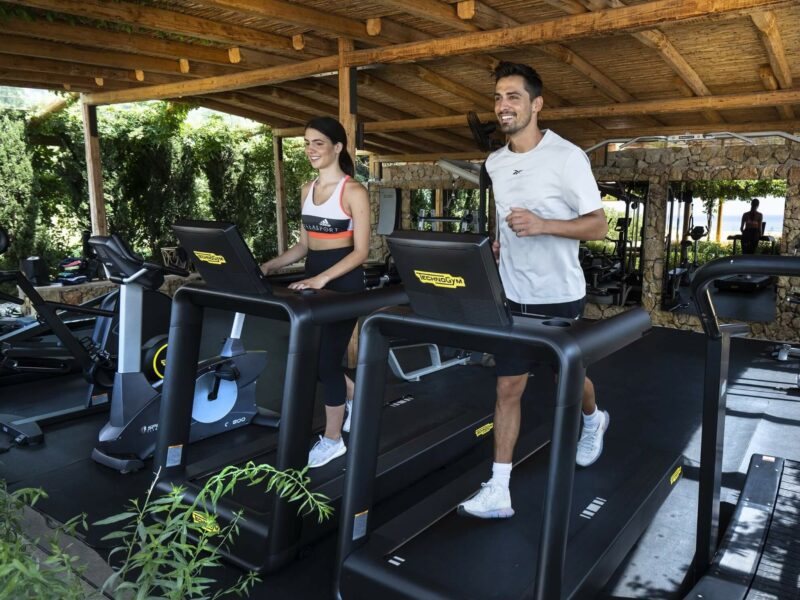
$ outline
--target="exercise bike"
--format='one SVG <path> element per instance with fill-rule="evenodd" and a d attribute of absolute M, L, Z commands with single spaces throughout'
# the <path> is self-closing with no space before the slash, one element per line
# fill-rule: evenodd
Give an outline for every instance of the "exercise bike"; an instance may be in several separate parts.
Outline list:
<path fill-rule="evenodd" d="M 14 283 L 30 301 L 38 317 L 23 328 L 0 337 L 0 371 L 4 383 L 16 383 L 20 377 L 40 378 L 53 375 L 60 375 L 79 370 L 87 384 L 82 401 L 68 406 L 58 397 L 58 404 L 34 415 L 0 414 L 0 432 L 8 434 L 12 445 L 21 446 L 37 445 L 44 440 L 43 427 L 108 410 L 116 366 L 118 311 L 117 293 L 113 292 L 82 305 L 76 306 L 44 300 L 27 277 L 20 271 L 1 271 L 0 283 Z M 149 318 L 145 330 L 151 335 L 166 331 L 169 323 L 170 299 L 151 288 L 143 290 L 143 300 Z M 0 300 L 16 304 L 23 304 L 22 298 L 0 291 Z M 9 242 L 7 234 L 0 228 L 0 255 L 4 252 Z M 10 449 L 9 445 L 1 447 L 0 451 Z"/>
<path fill-rule="evenodd" d="M 142 369 L 142 295 L 145 288 L 163 282 L 164 272 L 187 276 L 186 270 L 148 263 L 134 253 L 120 237 L 113 236 L 93 236 L 89 241 L 103 265 L 109 280 L 120 284 L 120 301 L 119 354 L 113 386 L 109 421 L 101 430 L 92 458 L 99 463 L 124 473 L 140 470 L 155 449 L 161 400 L 161 380 L 151 384 Z M 229 338 L 225 342 L 219 356 L 199 363 L 197 373 L 190 436 L 191 443 L 252 423 L 270 424 L 259 419 L 255 399 L 255 384 L 267 361 L 266 352 L 246 352 L 240 339 L 245 315 L 236 313 Z M 165 347 L 161 345 L 154 354 L 155 368 L 162 367 L 166 360 Z"/>

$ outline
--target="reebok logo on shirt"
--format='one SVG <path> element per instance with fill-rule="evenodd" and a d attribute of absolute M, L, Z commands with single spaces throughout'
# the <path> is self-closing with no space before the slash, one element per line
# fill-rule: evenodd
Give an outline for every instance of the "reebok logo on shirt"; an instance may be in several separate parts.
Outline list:
<path fill-rule="evenodd" d="M 515 175 L 519 174 L 520 173 L 524 171 L 521 169 L 517 170 L 516 168 L 515 170 L 513 170 L 512 174 Z"/>

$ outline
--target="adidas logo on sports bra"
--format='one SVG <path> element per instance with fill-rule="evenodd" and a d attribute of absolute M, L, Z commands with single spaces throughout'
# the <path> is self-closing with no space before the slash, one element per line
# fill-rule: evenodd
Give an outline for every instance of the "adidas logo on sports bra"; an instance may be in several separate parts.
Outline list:
<path fill-rule="evenodd" d="M 331 225 L 327 219 L 323 219 L 323 220 L 319 222 L 319 226 L 322 227 L 331 227 Z"/>

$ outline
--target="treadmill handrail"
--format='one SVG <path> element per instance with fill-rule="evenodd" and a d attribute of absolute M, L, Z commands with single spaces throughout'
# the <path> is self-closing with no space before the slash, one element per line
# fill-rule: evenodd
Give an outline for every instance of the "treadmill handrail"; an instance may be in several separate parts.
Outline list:
<path fill-rule="evenodd" d="M 733 257 L 720 258 L 709 262 L 697 269 L 691 284 L 691 294 L 696 303 L 703 328 L 706 334 L 713 339 L 720 339 L 721 335 L 719 322 L 709 288 L 713 281 L 722 277 L 743 274 L 777 276 L 800 276 L 800 256 L 737 255 Z"/>

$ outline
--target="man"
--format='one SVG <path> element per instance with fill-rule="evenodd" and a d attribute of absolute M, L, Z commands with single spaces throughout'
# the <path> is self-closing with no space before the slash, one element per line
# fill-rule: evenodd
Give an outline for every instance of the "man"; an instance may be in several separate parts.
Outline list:
<path fill-rule="evenodd" d="M 507 136 L 508 144 L 488 157 L 486 166 L 493 183 L 499 235 L 494 247 L 504 288 L 513 311 L 575 319 L 581 315 L 585 301 L 585 280 L 578 259 L 579 240 L 599 240 L 605 237 L 607 226 L 599 192 L 587 156 L 582 150 L 551 131 L 538 129 L 537 117 L 543 105 L 541 80 L 535 70 L 526 65 L 502 62 L 495 69 L 495 112 L 501 129 Z M 516 357 L 496 356 L 497 394 L 494 418 L 494 461 L 491 478 L 474 497 L 459 505 L 459 513 L 481 518 L 507 518 L 513 515 L 509 489 L 513 453 L 519 433 L 522 397 L 529 377 L 530 361 Z M 603 435 L 609 424 L 608 413 L 597 409 L 592 382 L 586 377 L 582 402 L 583 424 L 576 462 L 585 467 L 596 461 L 602 451 Z"/>

